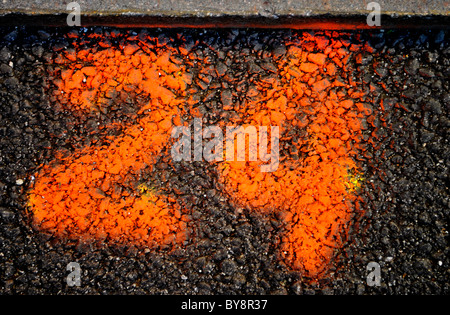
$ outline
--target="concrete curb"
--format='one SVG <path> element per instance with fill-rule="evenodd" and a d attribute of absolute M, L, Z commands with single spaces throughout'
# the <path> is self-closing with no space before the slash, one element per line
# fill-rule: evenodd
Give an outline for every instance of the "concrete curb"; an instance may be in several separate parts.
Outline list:
<path fill-rule="evenodd" d="M 369 12 L 367 4 L 371 1 L 355 0 L 253 0 L 144 0 L 79 0 L 81 22 L 81 26 L 93 26 L 97 25 L 108 26 L 139 27 L 258 27 L 312 29 L 349 29 L 370 28 L 365 21 Z M 403 27 L 426 28 L 449 28 L 449 2 L 437 0 L 412 0 L 410 1 L 376 1 L 381 6 L 381 28 Z M 72 12 L 66 5 L 71 1 L 41 1 L 5 0 L 0 5 L 0 25 L 66 26 L 67 15 Z"/>

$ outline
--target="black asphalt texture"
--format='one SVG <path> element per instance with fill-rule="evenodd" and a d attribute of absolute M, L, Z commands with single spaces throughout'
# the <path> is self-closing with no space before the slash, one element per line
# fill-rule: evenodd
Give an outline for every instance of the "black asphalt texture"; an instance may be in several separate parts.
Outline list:
<path fill-rule="evenodd" d="M 174 252 L 154 251 L 141 251 L 134 248 L 100 247 L 83 242 L 62 242 L 33 229 L 26 214 L 27 192 L 32 176 L 40 164 L 50 161 L 58 148 L 71 146 L 63 134 L 74 142 L 73 146 L 84 145 L 96 124 L 94 117 L 78 117 L 69 112 L 55 110 L 48 92 L 49 84 L 46 74 L 56 50 L 68 45 L 62 35 L 69 30 L 62 28 L 35 29 L 22 27 L 0 29 L 0 294 L 240 294 L 245 295 L 274 294 L 450 294 L 450 249 L 449 245 L 450 203 L 450 56 L 449 33 L 443 30 L 370 30 L 345 33 L 352 38 L 359 37 L 374 49 L 359 61 L 355 76 L 371 89 L 374 96 L 373 110 L 380 110 L 381 99 L 384 109 L 383 115 L 366 128 L 366 137 L 376 137 L 376 145 L 369 148 L 364 164 L 364 182 L 360 192 L 364 214 L 350 234 L 350 240 L 341 250 L 336 264 L 323 279 L 308 279 L 281 262 L 271 238 L 276 232 L 276 219 L 254 214 L 245 214 L 245 220 L 236 216 L 233 207 L 221 198 L 208 170 L 188 163 L 174 179 L 197 210 L 195 216 L 208 232 L 204 238 Z M 233 69 L 239 77 L 239 63 L 243 56 L 257 49 L 280 53 L 279 43 L 300 31 L 237 29 L 178 30 L 150 29 L 145 31 L 160 37 L 177 38 L 179 33 L 195 42 L 208 44 L 193 47 L 193 59 L 207 46 L 233 57 Z M 81 286 L 69 286 L 65 279 L 69 273 L 65 267 L 71 262 L 79 262 L 81 269 Z M 381 286 L 371 286 L 367 284 L 368 262 L 377 262 L 381 268 Z M 340 38 L 340 32 L 316 33 Z M 207 203 L 200 197 L 207 193 L 211 201 Z M 102 33 L 106 28 L 84 30 Z M 106 121 L 114 113 L 104 113 Z"/>

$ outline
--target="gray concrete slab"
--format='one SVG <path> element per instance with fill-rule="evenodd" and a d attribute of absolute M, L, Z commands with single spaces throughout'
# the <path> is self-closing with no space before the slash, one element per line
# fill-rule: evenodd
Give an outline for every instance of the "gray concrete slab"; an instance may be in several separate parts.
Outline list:
<path fill-rule="evenodd" d="M 82 25 L 163 26 L 170 27 L 185 26 L 264 27 L 324 28 L 362 28 L 367 27 L 366 17 L 371 11 L 366 7 L 371 0 L 216 0 L 77 0 L 81 11 Z M 450 12 L 449 1 L 437 0 L 411 0 L 393 1 L 377 0 L 380 6 L 385 27 L 409 24 L 416 27 L 425 26 L 448 26 Z M 60 1 L 26 0 L 0 0 L 0 24 L 64 25 L 69 11 L 66 6 L 71 0 Z"/>

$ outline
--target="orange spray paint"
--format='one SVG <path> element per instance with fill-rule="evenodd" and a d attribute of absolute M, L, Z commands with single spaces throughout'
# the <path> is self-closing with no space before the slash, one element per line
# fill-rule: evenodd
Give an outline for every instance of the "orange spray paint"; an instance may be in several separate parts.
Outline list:
<path fill-rule="evenodd" d="M 264 86 L 260 86 L 261 97 L 252 104 L 251 108 L 261 108 L 256 113 L 245 118 L 245 122 L 256 125 L 276 125 L 286 132 L 294 126 L 304 131 L 305 136 L 300 139 L 284 138 L 295 146 L 300 158 L 294 160 L 288 156 L 284 157 L 277 171 L 270 173 L 260 173 L 260 162 L 233 162 L 220 165 L 221 181 L 226 191 L 235 203 L 252 211 L 279 212 L 284 217 L 285 229 L 281 250 L 281 257 L 293 268 L 299 270 L 312 277 L 318 276 L 327 270 L 338 249 L 345 243 L 351 222 L 353 210 L 352 206 L 359 183 L 359 165 L 355 162 L 360 152 L 360 144 L 362 140 L 361 121 L 368 114 L 364 103 L 356 103 L 340 90 L 339 95 L 334 91 L 343 84 L 339 82 L 331 82 L 326 78 L 321 79 L 321 72 L 326 69 L 345 71 L 346 64 L 342 62 L 336 63 L 328 57 L 337 49 L 330 49 L 333 42 L 326 48 L 328 55 L 321 52 L 309 52 L 302 47 L 302 43 L 290 43 L 286 59 L 278 63 L 281 80 L 271 90 Z M 321 41 L 314 38 L 308 38 L 316 50 Z M 351 87 L 355 96 L 357 86 Z M 307 36 L 298 40 L 307 42 Z M 346 52 L 344 60 L 348 58 L 350 53 Z"/>
<path fill-rule="evenodd" d="M 154 47 L 142 44 L 124 44 L 121 48 L 87 49 L 80 44 L 71 55 L 67 54 L 56 59 L 65 66 L 54 83 L 62 93 L 58 96 L 67 109 L 74 111 L 99 111 L 108 103 L 108 95 L 116 91 L 131 92 L 148 99 L 138 112 L 135 125 L 127 126 L 123 134 L 111 140 L 108 145 L 86 147 L 42 167 L 30 192 L 30 205 L 35 226 L 63 237 L 108 240 L 154 247 L 186 240 L 186 219 L 177 201 L 158 192 L 146 192 L 148 187 L 138 186 L 140 172 L 148 171 L 169 141 L 172 126 L 180 124 L 180 116 L 188 102 L 186 92 L 192 77 L 180 63 L 171 59 L 175 48 L 159 47 L 158 56 L 153 52 Z M 355 177 L 358 172 L 357 157 L 360 152 L 361 135 L 360 120 L 367 115 L 364 104 L 353 101 L 359 87 L 329 79 L 337 72 L 344 71 L 350 55 L 337 41 L 324 44 L 321 39 L 305 35 L 295 42 L 287 43 L 288 51 L 285 59 L 277 61 L 279 79 L 270 87 L 261 83 L 258 88 L 261 95 L 252 101 L 251 112 L 244 108 L 237 112 L 242 123 L 257 126 L 280 126 L 280 143 L 290 142 L 301 157 L 295 160 L 286 155 L 275 172 L 263 174 L 260 170 L 261 162 L 220 162 L 218 168 L 224 191 L 235 203 L 252 211 L 281 213 L 285 223 L 283 241 L 280 250 L 285 261 L 292 267 L 312 276 L 317 276 L 326 271 L 337 250 L 345 243 L 352 216 L 352 203 L 358 183 Z M 304 131 L 301 139 L 288 138 L 287 131 L 293 128 Z M 350 90 L 343 92 L 343 86 Z"/>
<path fill-rule="evenodd" d="M 138 182 L 142 171 L 150 172 L 159 154 L 168 143 L 171 127 L 182 112 L 178 107 L 181 103 L 180 97 L 185 91 L 185 70 L 168 60 L 172 52 L 170 48 L 164 49 L 159 56 L 145 53 L 137 46 L 126 46 L 122 49 L 111 48 L 99 51 L 87 49 L 76 50 L 76 60 L 66 63 L 67 68 L 61 71 L 61 79 L 54 80 L 61 92 L 60 101 L 66 104 L 66 108 L 75 111 L 90 111 L 101 110 L 106 103 L 108 93 L 123 90 L 132 91 L 147 100 L 141 107 L 136 118 L 136 124 L 126 128 L 123 134 L 111 140 L 107 145 L 85 147 L 62 159 L 57 159 L 48 165 L 43 166 L 36 176 L 36 181 L 31 191 L 29 204 L 33 213 L 33 221 L 40 229 L 52 232 L 59 237 L 105 240 L 121 243 L 130 243 L 152 247 L 156 247 L 184 241 L 187 237 L 185 219 L 181 208 L 175 200 L 156 191 L 138 188 Z"/>

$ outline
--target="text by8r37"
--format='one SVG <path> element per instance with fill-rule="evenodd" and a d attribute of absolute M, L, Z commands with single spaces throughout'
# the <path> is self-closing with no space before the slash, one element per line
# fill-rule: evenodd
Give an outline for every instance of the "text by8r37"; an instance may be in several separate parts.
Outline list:
<path fill-rule="evenodd" d="M 252 299 L 248 299 L 230 300 L 226 299 L 228 300 L 225 300 L 225 309 L 230 310 L 257 310 L 261 309 L 261 310 L 265 309 L 265 308 L 267 304 L 267 300 Z"/>

